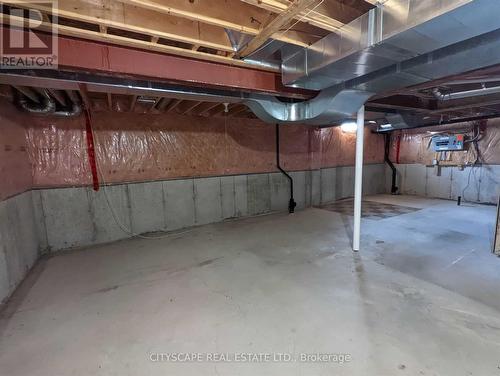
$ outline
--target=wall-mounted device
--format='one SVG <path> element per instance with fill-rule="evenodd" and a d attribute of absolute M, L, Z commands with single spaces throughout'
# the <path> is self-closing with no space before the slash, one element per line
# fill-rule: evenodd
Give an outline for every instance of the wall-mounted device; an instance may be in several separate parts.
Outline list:
<path fill-rule="evenodd" d="M 456 135 L 437 135 L 432 137 L 432 145 L 435 152 L 446 151 L 457 151 L 464 150 L 464 140 L 465 136 L 462 134 L 458 134 Z"/>

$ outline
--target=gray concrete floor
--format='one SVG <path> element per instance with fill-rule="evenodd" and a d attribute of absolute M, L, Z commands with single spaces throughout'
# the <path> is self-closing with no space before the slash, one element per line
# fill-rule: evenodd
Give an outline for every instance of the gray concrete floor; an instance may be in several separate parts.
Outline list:
<path fill-rule="evenodd" d="M 489 253 L 495 207 L 466 204 L 459 208 L 454 202 L 403 196 L 376 196 L 368 199 L 423 208 L 416 212 L 378 221 L 363 220 L 362 252 L 354 253 L 350 250 L 351 218 L 321 209 L 311 209 L 291 215 L 277 214 L 200 227 L 186 233 L 159 240 L 133 239 L 61 254 L 41 261 L 4 309 L 0 322 L 0 375 L 24 375 L 354 375 L 500 375 L 500 259 Z M 194 353 L 225 353 L 230 359 L 237 353 L 267 354 L 282 353 L 349 353 L 353 360 L 343 364 L 332 362 L 151 362 L 150 353 Z"/>

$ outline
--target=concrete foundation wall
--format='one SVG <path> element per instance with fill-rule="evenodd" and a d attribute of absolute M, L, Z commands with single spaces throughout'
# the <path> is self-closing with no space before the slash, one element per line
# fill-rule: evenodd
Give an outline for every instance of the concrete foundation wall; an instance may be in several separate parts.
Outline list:
<path fill-rule="evenodd" d="M 281 173 L 256 174 L 173 180 L 112 185 L 95 192 L 90 187 L 42 189 L 33 191 L 33 201 L 35 206 L 40 244 L 43 249 L 52 251 L 119 240 L 131 236 L 123 228 L 136 234 L 155 231 L 172 231 L 191 226 L 217 222 L 230 218 L 257 215 L 274 211 L 287 211 L 289 196 L 289 182 Z M 354 177 L 354 166 L 290 173 L 294 180 L 294 195 L 298 210 L 353 195 Z M 385 193 L 385 168 L 383 164 L 365 165 L 364 176 L 364 194 Z M 109 209 L 108 200 L 114 212 Z"/>
<path fill-rule="evenodd" d="M 89 245 L 109 242 L 130 237 L 128 230 L 135 234 L 159 231 L 172 231 L 192 226 L 218 222 L 227 219 L 287 210 L 289 197 L 289 181 L 280 173 L 257 174 L 185 179 L 112 185 L 95 192 L 91 187 L 55 188 L 29 191 L 0 202 L 0 302 L 5 301 L 19 284 L 42 253 Z M 354 166 L 290 173 L 294 180 L 294 194 L 298 210 L 353 195 L 354 177 Z M 385 169 L 383 164 L 365 165 L 364 174 L 364 194 L 384 193 Z"/>
<path fill-rule="evenodd" d="M 437 168 L 431 167 L 427 167 L 421 164 L 398 164 L 396 167 L 398 171 L 398 175 L 397 184 L 400 189 L 400 193 L 438 198 L 456 200 L 460 195 L 465 201 L 495 204 L 500 194 L 500 165 L 484 165 L 472 168 L 467 166 L 463 171 L 456 167 L 441 167 L 439 176 Z M 391 172 L 387 167 L 386 177 L 387 190 L 390 191 L 390 186 Z"/>
<path fill-rule="evenodd" d="M 39 247 L 37 225 L 34 214 L 34 209 L 32 199 L 32 192 L 26 192 L 0 202 L 0 303 L 4 301 L 10 295 L 25 276 L 29 269 L 33 266 L 39 255 Z"/>

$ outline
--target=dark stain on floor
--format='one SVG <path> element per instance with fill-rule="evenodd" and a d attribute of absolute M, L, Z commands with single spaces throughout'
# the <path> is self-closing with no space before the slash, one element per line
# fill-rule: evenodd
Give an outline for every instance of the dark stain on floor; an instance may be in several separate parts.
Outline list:
<path fill-rule="evenodd" d="M 362 201 L 362 217 L 365 218 L 375 220 L 380 220 L 414 212 L 422 210 L 418 208 L 383 203 L 372 201 Z M 354 209 L 354 199 L 348 198 L 331 203 L 320 207 L 322 209 L 346 215 L 352 216 Z"/>

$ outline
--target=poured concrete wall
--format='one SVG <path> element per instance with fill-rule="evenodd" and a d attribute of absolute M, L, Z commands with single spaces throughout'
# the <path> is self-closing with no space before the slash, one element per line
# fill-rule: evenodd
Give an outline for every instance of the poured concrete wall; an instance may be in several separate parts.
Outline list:
<path fill-rule="evenodd" d="M 489 119 L 478 123 L 472 122 L 435 127 L 411 129 L 391 133 L 391 159 L 397 164 L 398 172 L 398 184 L 401 193 L 455 200 L 461 195 L 464 200 L 476 202 L 493 204 L 497 202 L 500 191 L 500 119 Z M 447 155 L 447 160 L 441 162 L 441 168 L 432 167 L 434 158 L 440 160 L 440 155 L 434 152 L 429 145 L 430 138 L 435 132 L 454 133 L 464 133 L 472 137 L 474 126 L 478 126 L 480 130 L 480 136 L 477 141 L 478 153 L 472 145 L 465 150 L 452 152 Z M 387 175 L 388 179 L 391 175 L 388 171 Z M 387 187 L 391 189 L 389 181 Z"/>
<path fill-rule="evenodd" d="M 475 167 L 466 167 L 462 170 L 457 167 L 441 167 L 440 171 L 435 167 L 427 167 L 421 164 L 397 164 L 398 175 L 397 184 L 400 189 L 400 193 L 405 194 L 424 196 L 435 198 L 450 199 L 455 200 L 460 196 L 467 201 L 494 204 L 497 202 L 500 194 L 500 165 L 483 165 Z M 391 173 L 388 168 L 386 173 L 387 183 L 387 190 L 390 191 L 390 179 Z"/>
<path fill-rule="evenodd" d="M 25 129 L 26 117 L 10 105 L 0 110 L 0 303 L 4 301 L 14 290 L 38 258 L 39 251 L 36 226 L 31 193 L 32 180 L 31 165 L 27 150 L 26 135 Z"/>
<path fill-rule="evenodd" d="M 108 242 L 129 237 L 133 234 L 164 230 L 169 231 L 233 218 L 287 210 L 289 196 L 287 180 L 276 170 L 275 126 L 252 119 L 197 117 L 174 114 L 128 113 L 105 111 L 93 113 L 93 117 L 100 183 L 113 183 L 95 193 L 90 187 L 92 179 L 87 150 L 84 118 L 61 118 L 29 116 L 20 112 L 5 98 L 0 99 L 0 302 L 10 295 L 41 252 Z M 281 133 L 281 159 L 283 168 L 290 171 L 295 181 L 295 197 L 299 209 L 352 195 L 355 135 L 342 133 L 339 128 L 322 129 L 304 126 L 283 126 Z M 367 127 L 365 153 L 367 193 L 378 193 L 384 191 L 383 138 L 370 132 Z"/>
<path fill-rule="evenodd" d="M 0 303 L 8 297 L 22 280 L 30 268 L 33 266 L 39 255 L 39 248 L 37 222 L 35 219 L 32 198 L 32 192 L 28 191 L 0 202 Z"/>
<path fill-rule="evenodd" d="M 287 211 L 289 196 L 289 182 L 281 173 L 256 174 L 184 179 L 124 184 L 103 187 L 97 193 L 88 187 L 33 190 L 33 197 L 37 220 L 40 225 L 38 231 L 41 247 L 53 251 L 75 247 L 108 242 L 130 237 L 132 233 L 142 233 L 156 231 L 172 231 L 191 226 L 218 222 L 226 219 L 263 214 L 273 211 Z M 348 166 L 318 170 L 291 172 L 294 182 L 294 194 L 298 210 L 337 199 L 353 195 L 354 177 L 354 167 Z M 364 194 L 385 193 L 385 168 L 383 164 L 365 165 L 364 179 L 365 183 Z"/>

